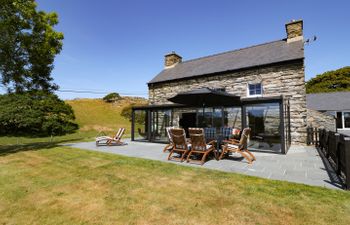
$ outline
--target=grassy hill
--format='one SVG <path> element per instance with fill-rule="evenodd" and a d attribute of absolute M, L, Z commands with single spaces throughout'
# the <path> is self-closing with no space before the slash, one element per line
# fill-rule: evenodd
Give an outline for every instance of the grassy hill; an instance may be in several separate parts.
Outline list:
<path fill-rule="evenodd" d="M 121 116 L 121 112 L 124 107 L 133 104 L 139 105 L 146 104 L 147 100 L 143 98 L 129 97 L 122 97 L 124 98 L 114 103 L 107 103 L 100 99 L 78 99 L 66 101 L 66 102 L 73 107 L 76 117 L 76 121 L 79 125 L 80 129 L 76 133 L 53 137 L 40 137 L 34 138 L 6 136 L 0 137 L 0 145 L 10 145 L 34 143 L 57 142 L 91 141 L 101 131 L 103 131 L 110 135 L 114 135 L 117 129 L 121 127 L 127 128 L 124 138 L 130 136 L 131 122 L 127 119 Z"/>
<path fill-rule="evenodd" d="M 126 134 L 130 134 L 131 124 L 129 120 L 121 116 L 121 112 L 123 108 L 131 104 L 141 105 L 147 103 L 146 99 L 141 98 L 129 97 L 122 97 L 124 98 L 114 103 L 107 103 L 100 99 L 78 99 L 66 101 L 74 110 L 76 117 L 76 122 L 79 124 L 81 132 L 91 131 L 100 132 L 98 131 L 112 132 L 121 127 L 126 128 Z"/>

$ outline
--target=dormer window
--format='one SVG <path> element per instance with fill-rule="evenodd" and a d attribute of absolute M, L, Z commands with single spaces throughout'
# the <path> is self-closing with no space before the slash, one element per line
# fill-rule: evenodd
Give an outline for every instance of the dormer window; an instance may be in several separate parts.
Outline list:
<path fill-rule="evenodd" d="M 249 97 L 253 97 L 262 96 L 262 84 L 260 83 L 257 83 L 253 84 L 248 84 L 248 91 L 247 89 L 248 95 Z"/>

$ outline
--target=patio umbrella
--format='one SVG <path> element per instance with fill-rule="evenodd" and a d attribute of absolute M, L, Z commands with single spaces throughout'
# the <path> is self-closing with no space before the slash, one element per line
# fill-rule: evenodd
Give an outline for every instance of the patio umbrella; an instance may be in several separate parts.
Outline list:
<path fill-rule="evenodd" d="M 201 89 L 197 89 L 185 92 L 178 93 L 177 95 L 173 97 L 168 99 L 168 100 L 172 102 L 189 106 L 194 107 L 203 107 L 204 111 L 204 107 L 223 106 L 237 106 L 241 105 L 240 97 L 235 95 L 230 94 L 226 92 L 212 89 L 208 88 L 199 88 Z"/>

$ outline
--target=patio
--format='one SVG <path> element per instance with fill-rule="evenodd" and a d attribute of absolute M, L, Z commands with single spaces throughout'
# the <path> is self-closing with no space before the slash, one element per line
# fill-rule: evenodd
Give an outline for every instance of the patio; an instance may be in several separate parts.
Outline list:
<path fill-rule="evenodd" d="M 238 156 L 224 159 L 219 161 L 213 160 L 209 160 L 202 166 L 194 164 L 176 162 L 167 160 L 168 153 L 163 153 L 164 144 L 144 142 L 133 142 L 126 140 L 127 145 L 119 146 L 104 146 L 96 147 L 95 142 L 89 142 L 66 144 L 65 145 L 70 147 L 90 150 L 122 155 L 127 156 L 161 161 L 186 166 L 192 166 L 237 173 L 277 180 L 281 180 L 311 185 L 337 189 L 342 188 L 340 184 L 339 179 L 326 160 L 323 160 L 323 156 L 312 146 L 291 146 L 287 155 L 258 152 L 253 152 L 257 159 L 251 166 L 243 159 Z"/>

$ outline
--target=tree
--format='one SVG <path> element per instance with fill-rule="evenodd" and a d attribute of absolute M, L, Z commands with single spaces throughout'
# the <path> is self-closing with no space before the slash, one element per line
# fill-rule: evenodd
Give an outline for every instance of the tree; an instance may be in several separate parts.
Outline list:
<path fill-rule="evenodd" d="M 121 97 L 118 93 L 114 92 L 112 93 L 110 93 L 104 97 L 103 98 L 104 101 L 108 103 L 115 102 L 121 99 Z"/>
<path fill-rule="evenodd" d="M 314 78 L 310 79 L 306 84 L 306 92 L 309 93 L 331 92 L 344 91 L 350 91 L 350 67 L 344 67 L 334 71 L 329 71 L 322 74 L 318 75 Z"/>
<path fill-rule="evenodd" d="M 73 132 L 78 129 L 78 125 L 74 123 L 75 116 L 71 107 L 63 101 L 53 94 L 48 94 L 42 91 L 36 91 L 34 92 L 26 92 L 19 94 L 12 93 L 3 95 L 0 95 L 0 135 L 13 135 L 36 136 L 63 135 L 64 134 Z"/>
<path fill-rule="evenodd" d="M 121 116 L 122 116 L 130 121 L 132 121 L 132 107 L 135 105 L 133 104 L 129 104 L 129 105 L 124 107 L 121 112 Z M 140 124 L 144 124 L 145 122 L 146 117 L 146 113 L 143 111 L 139 112 L 141 113 L 136 113 L 134 118 L 135 122 L 136 123 Z"/>
<path fill-rule="evenodd" d="M 1 83 L 7 88 L 8 92 L 13 92 L 20 93 L 29 90 L 42 90 L 48 92 L 58 89 L 58 86 L 52 82 L 51 72 L 53 68 L 54 59 L 56 55 L 60 53 L 62 46 L 63 34 L 52 29 L 58 22 L 58 17 L 56 13 L 46 13 L 36 9 L 36 2 L 33 0 L 0 0 L 0 63 Z"/>

